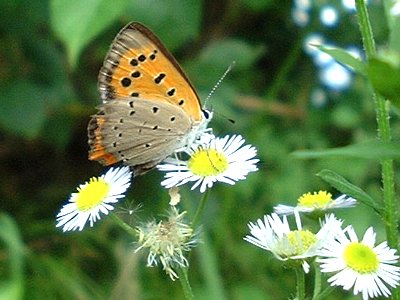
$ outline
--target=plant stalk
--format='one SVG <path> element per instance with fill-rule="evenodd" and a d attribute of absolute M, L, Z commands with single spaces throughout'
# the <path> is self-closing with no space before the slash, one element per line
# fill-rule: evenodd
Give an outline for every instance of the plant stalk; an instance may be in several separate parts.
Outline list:
<path fill-rule="evenodd" d="M 300 266 L 299 268 L 296 268 L 296 283 L 297 287 L 296 299 L 299 300 L 304 300 L 305 298 L 305 275 L 303 270 Z"/>
<path fill-rule="evenodd" d="M 394 178 L 394 174 L 393 159 L 382 159 L 381 164 L 382 168 L 381 172 L 382 176 L 383 196 L 385 207 L 384 219 L 387 237 L 388 245 L 392 248 L 398 249 L 398 242 L 397 227 L 398 213 L 397 204 L 395 201 Z M 365 0 L 356 0 L 355 3 L 358 16 L 358 20 L 364 48 L 368 60 L 377 54 L 371 25 Z M 375 101 L 375 105 L 378 131 L 377 136 L 380 141 L 384 142 L 388 142 L 392 140 L 391 133 L 389 111 L 389 107 L 384 99 L 381 95 L 374 93 L 373 97 Z M 400 299 L 400 293 L 399 289 L 396 289 L 393 294 L 393 299 Z"/>
<path fill-rule="evenodd" d="M 188 269 L 186 268 L 178 268 L 177 271 L 184 295 L 186 300 L 193 300 L 195 299 L 194 296 L 189 280 L 188 275 Z"/>
<path fill-rule="evenodd" d="M 138 235 L 135 229 L 133 228 L 125 222 L 119 217 L 114 213 L 110 213 L 110 218 L 120 227 L 126 232 L 130 235 L 135 237 L 135 239 Z"/>

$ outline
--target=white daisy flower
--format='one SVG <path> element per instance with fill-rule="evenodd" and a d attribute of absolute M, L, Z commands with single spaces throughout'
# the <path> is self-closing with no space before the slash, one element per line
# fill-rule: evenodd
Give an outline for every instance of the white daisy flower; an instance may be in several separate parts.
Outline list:
<path fill-rule="evenodd" d="M 140 245 L 135 252 L 147 249 L 149 252 L 147 259 L 147 266 L 150 267 L 160 264 L 173 281 L 178 277 L 175 271 L 178 268 L 188 267 L 189 263 L 184 254 L 185 252 L 189 252 L 197 243 L 196 234 L 190 226 L 186 224 L 184 218 L 185 212 L 180 213 L 174 206 L 171 206 L 168 215 L 168 219 L 159 222 L 151 221 L 136 228 L 139 237 L 138 244 Z"/>
<path fill-rule="evenodd" d="M 308 192 L 299 197 L 298 201 L 297 206 L 292 206 L 284 205 L 280 204 L 274 207 L 274 212 L 280 215 L 289 215 L 294 213 L 294 210 L 305 213 L 310 213 L 314 212 L 321 213 L 325 213 L 325 211 L 338 208 L 343 208 L 354 207 L 357 202 L 355 199 L 344 194 L 335 199 L 332 199 L 332 194 L 325 191 L 320 191 L 312 193 Z"/>
<path fill-rule="evenodd" d="M 110 204 L 118 202 L 124 195 L 124 194 L 130 185 L 130 181 L 132 176 L 131 170 L 127 167 L 115 168 L 111 168 L 104 174 L 99 177 L 92 177 L 89 181 L 81 185 L 77 188 L 78 192 L 72 193 L 68 203 L 63 206 L 57 216 L 57 223 L 56 227 L 63 227 L 63 231 L 72 231 L 77 229 L 81 231 L 84 227 L 87 221 L 89 221 L 91 228 L 95 222 L 100 219 L 100 212 L 106 215 L 115 208 Z"/>
<path fill-rule="evenodd" d="M 302 264 L 305 273 L 309 273 L 309 265 L 307 259 L 315 256 L 327 240 L 332 239 L 336 232 L 340 231 L 342 221 L 339 220 L 332 214 L 326 216 L 320 230 L 315 234 L 308 230 L 303 230 L 298 212 L 294 212 L 297 228 L 297 230 L 290 230 L 286 215 L 281 218 L 275 213 L 269 215 L 265 215 L 263 220 L 259 218 L 256 223 L 249 223 L 250 234 L 243 239 L 263 249 L 271 252 L 278 260 L 285 261 L 295 266 Z"/>
<path fill-rule="evenodd" d="M 190 148 L 187 152 L 191 157 L 186 161 L 175 159 L 169 159 L 168 162 L 157 166 L 159 170 L 167 172 L 164 180 L 160 183 L 167 188 L 184 184 L 188 182 L 195 182 L 191 189 L 194 189 L 199 186 L 202 193 L 208 188 L 212 187 L 214 183 L 218 181 L 233 185 L 237 181 L 245 179 L 248 173 L 258 170 L 256 164 L 259 160 L 255 158 L 257 151 L 252 145 L 244 145 L 245 141 L 243 137 L 239 135 L 234 135 L 230 137 L 228 135 L 223 138 L 215 138 L 209 139 L 208 143 Z"/>
<path fill-rule="evenodd" d="M 321 272 L 337 272 L 327 280 L 333 286 L 342 286 L 344 290 L 349 290 L 354 286 L 353 295 L 361 293 L 364 300 L 382 295 L 388 298 L 391 293 L 387 286 L 395 287 L 399 285 L 400 277 L 400 268 L 396 265 L 399 257 L 396 253 L 396 249 L 390 249 L 385 241 L 374 247 L 376 240 L 376 235 L 371 226 L 365 233 L 362 241 L 359 241 L 353 228 L 350 226 L 340 231 L 334 240 L 329 241 L 320 252 L 317 261 L 321 263 Z"/>

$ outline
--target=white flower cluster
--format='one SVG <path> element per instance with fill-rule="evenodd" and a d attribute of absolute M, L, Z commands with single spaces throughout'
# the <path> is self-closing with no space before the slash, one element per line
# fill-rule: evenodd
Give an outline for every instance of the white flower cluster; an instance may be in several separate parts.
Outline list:
<path fill-rule="evenodd" d="M 339 220 L 332 214 L 326 214 L 319 231 L 315 233 L 303 229 L 299 213 L 319 214 L 335 208 L 352 207 L 357 203 L 353 198 L 343 195 L 333 200 L 331 194 L 321 191 L 317 193 L 308 193 L 301 196 L 296 207 L 278 205 L 275 209 L 275 213 L 267 215 L 253 223 L 249 223 L 250 234 L 244 237 L 245 240 L 271 253 L 278 259 L 293 267 L 302 265 L 305 273 L 309 272 L 309 263 L 315 259 L 323 273 L 335 273 L 327 281 L 333 286 L 342 286 L 345 291 L 352 288 L 355 295 L 361 293 L 364 300 L 375 297 L 382 296 L 389 297 L 391 293 L 388 286 L 394 288 L 399 285 L 400 277 L 400 268 L 396 265 L 399 257 L 394 249 L 389 248 L 386 241 L 376 245 L 376 235 L 372 227 L 368 228 L 361 241 L 359 240 L 352 226 L 342 227 L 343 221 Z M 294 214 L 297 229 L 291 230 L 287 219 L 289 214 Z"/>

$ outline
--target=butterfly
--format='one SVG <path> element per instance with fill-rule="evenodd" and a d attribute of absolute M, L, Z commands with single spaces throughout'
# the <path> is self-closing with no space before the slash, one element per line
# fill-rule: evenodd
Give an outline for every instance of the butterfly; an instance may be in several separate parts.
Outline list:
<path fill-rule="evenodd" d="M 175 59 L 151 30 L 139 23 L 133 22 L 124 27 L 116 36 L 106 56 L 98 77 L 98 86 L 102 101 L 97 113 L 91 119 L 88 126 L 89 159 L 97 161 L 104 165 L 110 165 L 121 162 L 134 168 L 134 176 L 140 175 L 153 168 L 164 159 L 174 153 L 189 147 L 199 139 L 202 133 L 206 132 L 208 123 L 212 117 L 212 112 L 203 109 L 196 91 Z"/>

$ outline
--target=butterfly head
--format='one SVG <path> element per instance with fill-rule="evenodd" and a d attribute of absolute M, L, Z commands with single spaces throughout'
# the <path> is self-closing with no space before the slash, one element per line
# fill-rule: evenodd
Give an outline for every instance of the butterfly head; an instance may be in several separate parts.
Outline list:
<path fill-rule="evenodd" d="M 212 134 L 212 128 L 208 128 L 208 125 L 211 120 L 213 116 L 213 112 L 209 110 L 205 109 L 202 109 L 202 118 L 200 122 L 193 128 L 192 129 L 190 133 L 188 134 L 183 142 L 183 147 L 180 148 L 176 150 L 176 152 L 183 151 L 193 146 L 194 145 L 203 143 L 204 139 L 202 138 L 208 139 L 210 135 L 211 132 Z"/>

